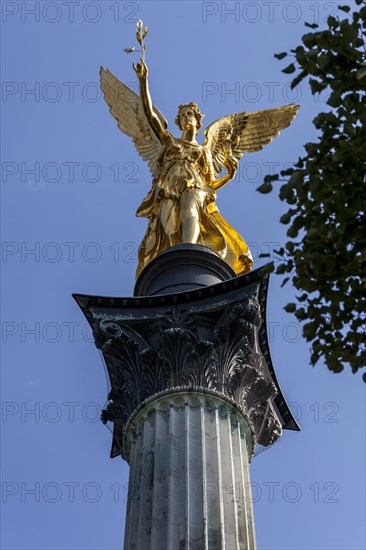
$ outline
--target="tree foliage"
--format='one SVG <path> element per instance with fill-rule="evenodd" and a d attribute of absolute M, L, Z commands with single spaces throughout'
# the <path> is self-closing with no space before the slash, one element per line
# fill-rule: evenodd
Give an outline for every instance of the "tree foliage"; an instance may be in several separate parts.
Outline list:
<path fill-rule="evenodd" d="M 354 12 L 348 5 L 338 7 L 338 17 L 328 17 L 326 30 L 318 30 L 318 24 L 305 24 L 311 30 L 302 37 L 302 44 L 292 51 L 294 60 L 282 71 L 287 74 L 295 73 L 292 89 L 306 78 L 313 95 L 321 93 L 330 109 L 319 114 L 312 122 L 319 132 L 317 141 L 304 144 L 305 153 L 291 168 L 272 176 L 267 176 L 258 190 L 263 193 L 271 192 L 274 181 L 282 181 L 279 198 L 290 206 L 280 221 L 288 226 L 286 245 L 279 252 L 279 262 L 271 267 L 279 274 L 287 274 L 285 281 L 291 280 L 298 291 L 295 303 L 288 304 L 284 310 L 293 313 L 303 323 L 303 335 L 311 345 L 311 364 L 315 365 L 322 357 L 330 370 L 337 373 L 350 366 L 354 374 L 366 365 L 365 321 L 366 299 L 366 231 L 365 218 L 366 206 L 365 185 L 366 163 L 366 71 L 364 38 L 366 33 L 366 0 L 355 0 Z M 288 54 L 284 52 L 274 57 L 284 59 Z M 366 382 L 366 373 L 362 376 Z"/>

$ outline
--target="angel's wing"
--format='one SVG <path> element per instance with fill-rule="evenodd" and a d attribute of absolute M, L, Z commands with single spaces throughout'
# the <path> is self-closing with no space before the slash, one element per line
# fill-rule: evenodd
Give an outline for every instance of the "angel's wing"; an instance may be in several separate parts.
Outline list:
<path fill-rule="evenodd" d="M 289 126 L 295 117 L 300 106 L 291 104 L 286 106 L 271 109 L 252 112 L 243 112 L 227 116 L 220 119 L 211 124 L 204 132 L 206 137 L 204 146 L 208 147 L 211 151 L 215 175 L 219 174 L 223 165 L 224 157 L 223 146 L 228 134 L 231 134 L 232 145 L 232 153 L 239 160 L 244 153 L 259 151 L 275 137 L 279 135 L 281 130 Z"/>
<path fill-rule="evenodd" d="M 145 161 L 149 161 L 149 168 L 154 177 L 157 175 L 157 161 L 162 151 L 163 147 L 150 126 L 143 111 L 143 106 L 140 98 L 137 94 L 124 84 L 109 71 L 101 67 L 100 73 L 101 85 L 105 100 L 110 108 L 110 112 L 117 121 L 119 129 L 133 139 L 133 142 L 139 154 Z M 168 124 L 165 118 L 155 106 L 153 108 L 155 113 L 159 118 L 164 127 L 167 128 Z"/>

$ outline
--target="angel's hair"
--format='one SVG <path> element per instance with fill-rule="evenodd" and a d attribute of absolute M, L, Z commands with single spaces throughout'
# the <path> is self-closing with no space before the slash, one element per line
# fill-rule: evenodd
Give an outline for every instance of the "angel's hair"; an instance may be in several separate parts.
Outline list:
<path fill-rule="evenodd" d="M 190 107 L 192 110 L 196 118 L 197 122 L 197 132 L 202 126 L 202 120 L 204 116 L 200 111 L 197 104 L 193 102 L 185 104 L 183 104 L 179 105 L 178 109 L 178 113 L 176 119 L 175 118 L 175 123 L 182 132 L 183 128 L 180 122 L 180 117 L 181 111 L 183 108 Z"/>

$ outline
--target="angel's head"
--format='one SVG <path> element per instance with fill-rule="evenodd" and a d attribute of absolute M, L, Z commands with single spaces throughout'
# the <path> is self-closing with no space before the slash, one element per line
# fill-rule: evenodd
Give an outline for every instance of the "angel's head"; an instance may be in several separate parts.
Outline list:
<path fill-rule="evenodd" d="M 202 120 L 204 116 L 200 111 L 196 103 L 191 102 L 186 104 L 179 105 L 178 112 L 175 122 L 181 131 L 194 127 L 196 135 L 202 126 Z"/>

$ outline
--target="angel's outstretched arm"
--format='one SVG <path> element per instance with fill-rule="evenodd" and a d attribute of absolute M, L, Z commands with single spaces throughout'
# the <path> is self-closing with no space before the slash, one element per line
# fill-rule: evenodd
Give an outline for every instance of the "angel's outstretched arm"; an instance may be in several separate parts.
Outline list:
<path fill-rule="evenodd" d="M 140 94 L 144 110 L 145 115 L 148 121 L 150 126 L 161 143 L 164 144 L 168 137 L 168 133 L 161 122 L 158 117 L 154 112 L 148 85 L 148 70 L 146 65 L 143 59 L 141 59 L 139 64 L 133 64 L 133 67 L 139 80 L 140 84 Z"/>

